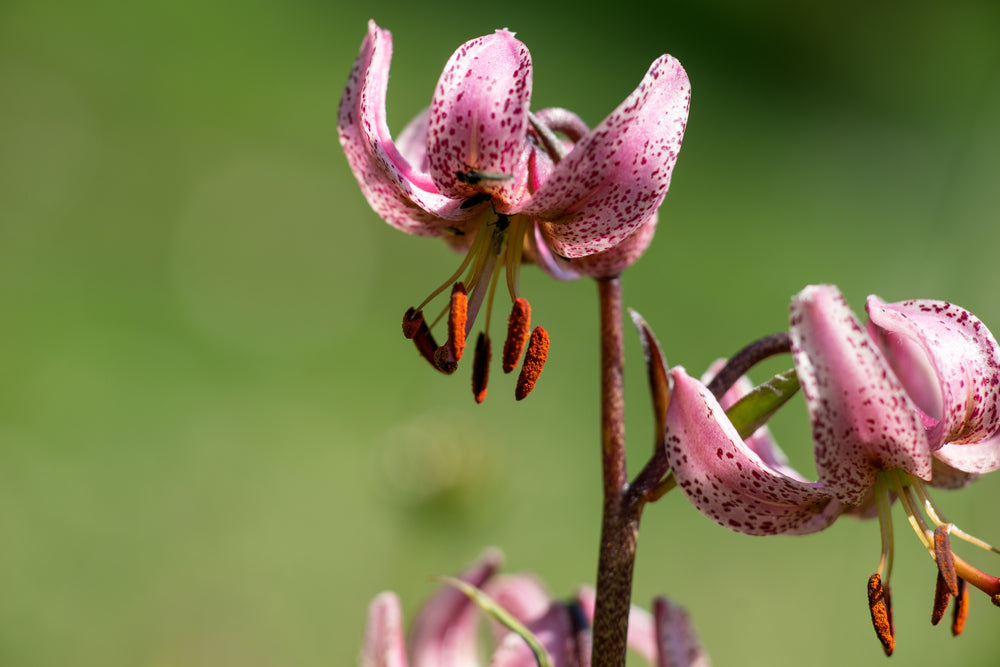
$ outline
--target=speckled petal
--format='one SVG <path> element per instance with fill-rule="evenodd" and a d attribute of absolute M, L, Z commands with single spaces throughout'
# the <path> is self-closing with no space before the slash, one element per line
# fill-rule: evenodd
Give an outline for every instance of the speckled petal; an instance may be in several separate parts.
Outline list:
<path fill-rule="evenodd" d="M 407 233 L 425 236 L 441 236 L 447 234 L 443 229 L 450 222 L 464 221 L 478 214 L 477 210 L 461 208 L 462 201 L 440 194 L 428 175 L 411 165 L 399 152 L 393 142 L 387 126 L 385 102 L 392 48 L 391 34 L 370 21 L 368 31 L 340 102 L 338 117 L 338 135 L 351 169 L 364 195 L 376 213 L 390 224 Z"/>
<path fill-rule="evenodd" d="M 494 33 L 465 43 L 454 53 L 444 68 L 431 103 L 428 131 L 428 151 L 430 172 L 438 189 L 449 196 L 463 198 L 486 192 L 497 197 L 498 213 L 512 213 L 517 211 L 504 209 L 503 203 L 517 202 L 527 195 L 526 137 L 532 80 L 530 54 L 527 47 L 506 30 L 499 30 Z M 457 176 L 472 170 L 487 175 L 481 181 L 470 182 Z"/>
<path fill-rule="evenodd" d="M 366 629 L 359 663 L 361 667 L 407 667 L 407 662 L 405 651 L 401 605 L 395 593 L 385 592 L 376 597 L 369 605 Z"/>
<path fill-rule="evenodd" d="M 766 466 L 778 473 L 799 481 L 807 483 L 809 481 L 790 465 L 786 456 L 774 439 L 768 427 L 764 424 L 748 437 L 744 441 L 751 451 L 758 455 Z M 742 376 L 733 385 L 718 401 L 725 411 L 733 406 L 737 401 L 753 390 L 754 386 L 747 376 Z M 719 359 L 712 363 L 701 379 L 702 384 L 708 385 L 725 365 L 726 359 Z"/>
<path fill-rule="evenodd" d="M 1000 436 L 996 436 L 975 443 L 955 444 L 947 444 L 943 446 L 934 453 L 934 458 L 959 472 L 975 476 L 1000 469 Z M 945 483 L 935 466 L 935 477 L 931 480 L 933 485 L 949 488 L 955 488 L 966 484 Z M 956 480 L 960 477 L 957 473 L 949 476 Z"/>
<path fill-rule="evenodd" d="M 703 384 L 688 376 L 681 367 L 671 370 L 674 386 L 666 421 L 666 448 L 667 458 L 678 484 L 692 504 L 705 515 L 721 525 L 737 532 L 754 535 L 801 534 L 818 531 L 830 525 L 842 509 L 821 486 L 802 482 L 779 473 L 771 468 L 742 441 L 720 405 Z"/>
<path fill-rule="evenodd" d="M 581 139 L 522 211 L 545 222 L 541 224 L 553 250 L 561 256 L 575 258 L 601 252 L 621 243 L 659 207 L 668 189 L 686 125 L 690 95 L 688 77 L 678 61 L 665 54 L 654 62 L 636 90 L 614 111 L 592 131 Z"/>
<path fill-rule="evenodd" d="M 478 608 L 463 592 L 451 587 L 442 587 L 421 609 L 412 626 L 410 640 L 412 663 L 414 667 L 437 667 L 444 665 L 459 667 L 475 667 L 479 666 L 478 653 Z M 502 558 L 498 551 L 488 550 L 478 562 L 461 574 L 460 578 L 478 588 L 482 588 L 500 566 Z"/>
<path fill-rule="evenodd" d="M 654 237 L 659 216 L 654 212 L 652 216 L 638 227 L 633 233 L 616 246 L 601 252 L 569 260 L 569 266 L 577 273 L 584 276 L 596 278 L 603 278 L 617 276 L 634 263 L 642 256 Z"/>
<path fill-rule="evenodd" d="M 975 443 L 994 436 L 1000 427 L 1000 350 L 993 336 L 983 323 L 966 310 L 948 303 L 929 300 L 914 300 L 888 304 L 871 295 L 866 303 L 870 319 L 869 331 L 886 353 L 890 363 L 912 396 L 920 403 L 919 395 L 932 394 L 937 398 L 936 410 L 929 415 L 937 421 L 929 433 L 930 448 L 935 449 L 946 443 Z M 930 388 L 922 388 L 907 381 L 906 371 L 928 364 L 935 374 Z"/>
<path fill-rule="evenodd" d="M 710 667 L 710 660 L 699 640 L 684 608 L 663 597 L 654 598 L 653 611 L 655 622 L 655 634 L 657 650 L 657 667 Z"/>
<path fill-rule="evenodd" d="M 793 299 L 790 310 L 790 333 L 794 361 L 810 416 L 819 482 L 846 505 L 859 505 L 880 471 L 899 468 L 926 480 L 931 479 L 931 457 L 925 430 L 920 419 L 920 412 L 889 367 L 888 363 L 833 285 L 808 286 Z"/>

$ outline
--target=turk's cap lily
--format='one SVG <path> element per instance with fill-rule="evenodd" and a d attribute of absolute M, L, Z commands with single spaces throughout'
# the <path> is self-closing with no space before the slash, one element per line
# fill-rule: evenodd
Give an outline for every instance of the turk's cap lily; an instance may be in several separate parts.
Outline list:
<path fill-rule="evenodd" d="M 651 241 L 657 224 L 657 211 L 668 190 L 686 125 L 690 94 L 689 79 L 678 61 L 667 54 L 655 60 L 635 90 L 593 130 L 572 112 L 555 107 L 531 113 L 532 63 L 528 48 L 506 29 L 465 42 L 449 59 L 434 91 L 429 108 L 415 117 L 394 142 L 388 128 L 385 105 L 392 48 L 391 34 L 371 21 L 341 100 L 338 115 L 338 134 L 353 173 L 371 207 L 389 224 L 409 234 L 439 238 L 466 255 L 459 269 L 406 316 L 404 330 L 430 365 L 447 374 L 455 371 L 481 306 L 485 305 L 487 330 L 494 293 L 503 273 L 513 308 L 518 309 L 520 264 L 532 260 L 557 279 L 615 276 L 639 258 Z M 449 306 L 449 340 L 440 346 L 422 320 L 422 311 L 439 293 L 460 288 L 469 298 Z M 487 331 L 476 347 L 472 390 L 478 402 L 485 397 L 491 348 Z M 515 394 L 520 398 L 531 392 L 545 358 L 538 351 L 548 348 L 547 332 L 534 357 L 526 358 Z M 525 348 L 515 346 L 503 356 L 515 358 Z M 508 332 L 508 341 L 521 335 Z"/>
<path fill-rule="evenodd" d="M 524 638 L 496 623 L 491 623 L 493 647 L 485 647 L 479 625 L 479 609 L 470 597 L 453 587 L 445 587 L 435 593 L 421 608 L 406 641 L 400 601 L 393 592 L 380 593 L 369 605 L 367 623 L 360 659 L 360 667 L 479 667 L 485 648 L 491 667 L 535 667 L 538 663 Z M 490 550 L 460 576 L 461 580 L 472 585 L 525 627 L 544 649 L 554 667 L 590 667 L 590 627 L 594 612 L 594 591 L 583 587 L 570 601 L 554 601 L 535 577 L 523 574 L 496 575 L 502 556 L 495 550 Z M 628 646 L 652 665 L 676 665 L 680 667 L 703 667 L 709 664 L 707 655 L 702 648 L 684 609 L 664 598 L 654 600 L 654 616 L 633 605 L 630 616 Z"/>
<path fill-rule="evenodd" d="M 471 40 L 459 47 L 446 64 L 428 109 L 417 116 L 394 142 L 388 129 L 385 105 L 392 46 L 391 34 L 371 21 L 342 97 L 338 118 L 338 133 L 352 170 L 370 204 L 384 220 L 410 234 L 450 237 L 471 221 L 481 219 L 484 207 L 503 215 L 523 214 L 540 221 L 546 243 L 560 257 L 579 258 L 616 247 L 651 218 L 667 193 L 686 124 L 690 93 L 688 78 L 678 61 L 667 54 L 655 60 L 635 91 L 592 131 L 572 113 L 557 108 L 531 113 L 532 65 L 529 49 L 506 29 Z M 565 137 L 552 146 L 555 131 Z"/>
<path fill-rule="evenodd" d="M 966 581 L 1000 602 L 1000 580 L 976 569 L 951 552 L 949 534 L 992 550 L 945 520 L 928 493 L 926 485 L 954 488 L 1000 467 L 1000 414 L 1000 348 L 987 328 L 968 311 L 948 303 L 923 299 L 889 304 L 876 297 L 868 298 L 869 325 L 858 321 L 835 286 L 809 286 L 793 298 L 790 310 L 791 351 L 810 417 L 818 481 L 810 483 L 790 467 L 767 433 L 760 430 L 744 441 L 724 409 L 750 386 L 736 387 L 719 401 L 705 385 L 678 368 L 670 370 L 674 386 L 665 418 L 666 455 L 678 484 L 700 512 L 732 530 L 755 535 L 808 533 L 828 527 L 842 512 L 864 517 L 878 515 L 882 533 L 883 555 L 868 587 L 873 623 L 887 653 L 894 647 L 888 581 L 892 570 L 891 500 L 897 497 L 918 537 L 937 562 L 940 577 L 947 581 L 936 595 L 935 610 L 955 596 L 957 609 L 964 606 Z M 957 635 L 963 621 L 952 626 Z"/>

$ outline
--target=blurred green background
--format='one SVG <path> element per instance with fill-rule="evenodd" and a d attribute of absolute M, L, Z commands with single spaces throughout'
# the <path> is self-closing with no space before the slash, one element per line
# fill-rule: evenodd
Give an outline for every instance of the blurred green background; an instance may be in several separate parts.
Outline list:
<path fill-rule="evenodd" d="M 596 289 L 587 281 L 557 284 L 528 267 L 521 288 L 554 341 L 548 367 L 531 399 L 515 405 L 512 380 L 496 373 L 485 405 L 471 401 L 467 366 L 450 378 L 433 373 L 399 334 L 400 315 L 450 274 L 460 260 L 435 241 L 407 237 L 377 219 L 359 193 L 336 140 L 337 102 L 370 16 L 394 33 L 396 58 L 389 88 L 390 127 L 395 131 L 427 103 L 442 66 L 459 43 L 506 25 L 529 45 L 535 63 L 534 107 L 566 106 L 594 125 L 630 92 L 655 56 L 668 51 L 685 63 L 694 91 L 688 133 L 655 243 L 626 277 L 626 300 L 654 326 L 671 362 L 695 372 L 759 336 L 784 328 L 789 297 L 807 283 L 836 282 L 860 312 L 869 292 L 891 300 L 927 296 L 959 302 L 999 331 L 1000 7 L 991 0 L 949 3 L 659 2 L 547 7 L 538 2 L 344 3 L 307 0 L 45 2 L 4 0 L 0 13 L 0 665 L 351 665 L 355 662 L 368 599 L 387 587 L 400 592 L 409 618 L 434 587 L 430 575 L 457 571 L 490 544 L 505 549 L 509 569 L 537 571 L 559 596 L 594 578 L 599 507 Z M 811 538 L 747 538 L 717 527 L 672 494 L 645 513 L 636 574 L 636 602 L 665 592 L 687 606 L 716 665 L 885 664 L 871 629 L 864 590 L 880 553 L 877 524 L 845 521 Z M 976 594 L 964 637 L 928 625 L 935 570 L 897 510 L 897 566 L 893 582 L 899 663 L 994 665 L 1000 652 L 999 612 Z M 986 479 L 969 489 L 935 496 L 953 519 L 984 539 L 1000 540 L 1000 479 Z M 628 428 L 632 466 L 638 470 L 653 437 L 637 338 L 628 333 Z M 774 424 L 780 440 L 799 469 L 810 472 L 808 425 L 799 399 Z M 1000 571 L 1000 559 L 971 554 L 986 570 Z"/>

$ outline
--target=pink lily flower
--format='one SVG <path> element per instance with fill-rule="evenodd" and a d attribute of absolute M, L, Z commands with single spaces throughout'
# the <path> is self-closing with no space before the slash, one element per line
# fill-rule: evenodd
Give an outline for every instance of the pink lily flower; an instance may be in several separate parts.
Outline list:
<path fill-rule="evenodd" d="M 433 366 L 446 374 L 455 370 L 480 307 L 487 301 L 486 327 L 499 275 L 503 272 L 513 307 L 503 356 L 505 373 L 516 367 L 526 343 L 528 348 L 517 387 L 519 400 L 532 390 L 548 350 L 548 334 L 539 326 L 529 337 L 530 305 L 518 293 L 519 266 L 531 260 L 559 279 L 615 276 L 639 257 L 652 239 L 658 208 L 667 192 L 686 124 L 690 94 L 688 78 L 678 61 L 666 54 L 655 60 L 635 91 L 592 131 L 572 112 L 554 108 L 531 113 L 532 65 L 528 48 L 505 29 L 464 43 L 447 62 L 428 109 L 413 119 L 393 142 L 386 121 L 385 100 L 392 49 L 391 34 L 371 22 L 341 100 L 337 131 L 351 168 L 371 207 L 391 225 L 409 234 L 441 238 L 467 255 L 457 271 L 404 319 L 404 332 Z M 438 347 L 423 317 L 423 307 L 451 287 L 447 343 Z M 472 387 L 477 401 L 485 399 L 490 352 L 489 338 L 484 332 L 477 341 Z"/>
<path fill-rule="evenodd" d="M 919 538 L 937 562 L 939 580 L 932 619 L 937 624 L 951 596 L 956 598 L 954 634 L 961 632 L 967 602 L 966 581 L 1000 602 L 1000 580 L 969 565 L 951 551 L 949 534 L 985 548 L 992 548 L 946 521 L 925 487 L 957 488 L 1000 466 L 1000 348 L 987 328 L 969 312 L 946 302 L 919 300 L 888 304 L 873 296 L 866 302 L 870 321 L 863 327 L 833 285 L 808 286 L 793 299 L 790 311 L 790 333 L 793 357 L 811 420 L 818 481 L 810 483 L 790 467 L 764 428 L 744 441 L 726 416 L 724 406 L 733 403 L 747 387 L 731 389 L 720 404 L 702 383 L 689 377 L 681 367 L 670 371 L 674 386 L 666 416 L 666 451 L 674 476 L 688 498 L 702 513 L 734 531 L 755 535 L 810 533 L 828 527 L 842 512 L 867 517 L 877 514 L 882 530 L 882 557 L 876 574 L 869 580 L 869 600 L 876 631 L 888 655 L 895 647 L 888 593 L 893 550 L 890 509 L 893 497 L 898 498 Z"/>
<path fill-rule="evenodd" d="M 404 638 L 401 607 L 398 597 L 389 591 L 378 595 L 369 606 L 368 619 L 359 667 L 479 667 L 485 648 L 491 667 L 536 667 L 536 660 L 525 641 L 514 632 L 492 623 L 494 646 L 483 648 L 479 628 L 479 609 L 471 599 L 455 588 L 447 587 L 437 592 L 421 609 L 411 629 L 408 644 Z M 547 652 L 553 667 L 590 667 L 590 626 L 594 611 L 594 591 L 584 588 L 569 602 L 553 601 L 538 580 L 527 574 L 496 576 L 502 558 L 498 551 L 488 551 L 480 560 L 461 575 L 461 579 L 479 588 L 530 630 Z M 651 664 L 684 667 L 708 667 L 708 660 L 683 609 L 663 597 L 654 602 L 655 617 L 636 607 L 632 608 L 628 641 L 630 647 Z"/>

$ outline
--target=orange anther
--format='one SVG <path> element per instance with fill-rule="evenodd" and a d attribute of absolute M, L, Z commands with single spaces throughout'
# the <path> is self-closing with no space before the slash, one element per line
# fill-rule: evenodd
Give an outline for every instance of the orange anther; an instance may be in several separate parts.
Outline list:
<path fill-rule="evenodd" d="M 448 346 L 450 347 L 456 364 L 462 357 L 466 344 L 466 331 L 468 311 L 468 299 L 466 290 L 462 282 L 458 282 L 453 288 L 451 296 L 448 325 Z"/>
<path fill-rule="evenodd" d="M 532 391 L 544 367 L 549 347 L 549 337 L 545 329 L 539 326 L 532 331 L 527 350 L 515 390 L 515 396 L 517 400 L 522 400 Z"/>
<path fill-rule="evenodd" d="M 514 303 L 508 322 L 508 333 L 505 341 L 502 360 L 504 373 L 509 373 L 517 366 L 529 336 L 530 329 L 531 309 L 527 299 L 517 298 Z"/>
<path fill-rule="evenodd" d="M 472 382 L 472 390 L 476 402 L 481 404 L 485 399 L 487 391 L 487 386 L 491 354 L 490 343 L 489 339 L 484 332 L 480 332 L 478 337 L 474 354 Z"/>
<path fill-rule="evenodd" d="M 868 581 L 868 598 L 872 621 L 877 636 L 883 646 L 884 651 L 887 656 L 891 656 L 894 650 L 895 644 L 894 633 L 891 620 L 891 606 L 889 601 L 888 588 L 882 585 L 880 575 L 876 573 L 871 576 Z"/>

